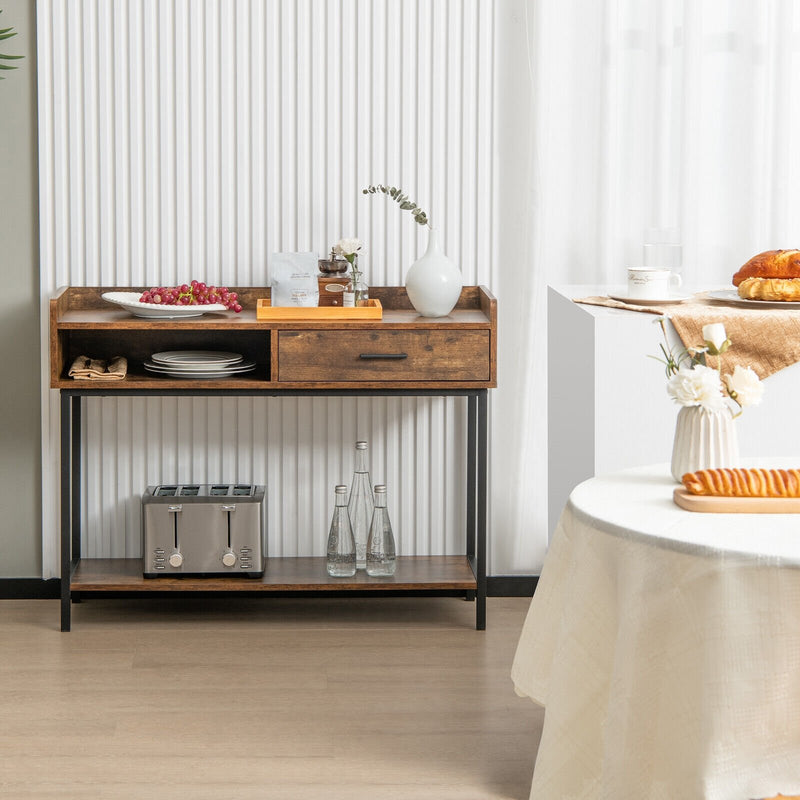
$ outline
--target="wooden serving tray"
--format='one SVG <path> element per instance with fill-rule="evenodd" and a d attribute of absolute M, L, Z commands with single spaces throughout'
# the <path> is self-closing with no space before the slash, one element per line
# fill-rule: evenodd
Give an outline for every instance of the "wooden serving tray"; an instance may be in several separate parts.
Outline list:
<path fill-rule="evenodd" d="M 270 299 L 257 299 L 256 318 L 260 320 L 285 321 L 283 320 L 300 321 L 306 320 L 311 321 L 366 320 L 383 319 L 383 309 L 380 300 L 374 299 L 367 300 L 365 305 L 354 307 L 324 306 L 306 307 L 272 307 Z"/>
<path fill-rule="evenodd" d="M 673 497 L 675 503 L 680 507 L 689 511 L 711 513 L 800 513 L 800 498 L 729 497 L 696 495 L 692 494 L 684 487 L 679 487 L 674 490 Z"/>

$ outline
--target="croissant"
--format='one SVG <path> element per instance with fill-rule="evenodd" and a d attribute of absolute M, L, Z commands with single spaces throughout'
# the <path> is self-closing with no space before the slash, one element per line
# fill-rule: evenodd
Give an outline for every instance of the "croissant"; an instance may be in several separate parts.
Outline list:
<path fill-rule="evenodd" d="M 681 481 L 689 493 L 696 495 L 704 495 L 734 497 L 782 497 L 795 498 L 800 497 L 800 469 L 728 468 L 715 468 L 684 474 Z"/>

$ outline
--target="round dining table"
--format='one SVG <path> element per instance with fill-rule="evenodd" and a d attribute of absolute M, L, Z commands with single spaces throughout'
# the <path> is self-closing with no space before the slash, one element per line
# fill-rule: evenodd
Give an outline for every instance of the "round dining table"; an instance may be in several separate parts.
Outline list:
<path fill-rule="evenodd" d="M 674 481 L 666 464 L 628 470 L 589 479 L 573 489 L 553 536 L 520 638 L 511 672 L 516 691 L 545 707 L 544 724 L 534 768 L 530 800 L 743 800 L 800 794 L 800 513 L 707 513 L 683 510 L 673 500 Z M 770 467 L 800 467 L 800 456 L 791 463 L 772 458 Z"/>

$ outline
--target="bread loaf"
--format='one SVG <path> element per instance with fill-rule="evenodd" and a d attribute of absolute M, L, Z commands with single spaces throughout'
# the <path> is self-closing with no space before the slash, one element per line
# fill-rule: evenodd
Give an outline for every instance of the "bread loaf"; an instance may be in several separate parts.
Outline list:
<path fill-rule="evenodd" d="M 738 285 L 738 295 L 745 299 L 750 299 L 776 301 L 800 301 L 800 277 L 796 278 L 747 278 Z"/>
<path fill-rule="evenodd" d="M 790 249 L 786 250 L 773 250 L 760 253 L 749 260 L 733 275 L 733 285 L 737 287 L 747 278 L 800 278 L 800 250 Z"/>
<path fill-rule="evenodd" d="M 691 494 L 697 495 L 735 497 L 784 497 L 795 498 L 800 497 L 800 470 L 796 469 L 728 468 L 716 468 L 683 474 L 682 483 Z"/>

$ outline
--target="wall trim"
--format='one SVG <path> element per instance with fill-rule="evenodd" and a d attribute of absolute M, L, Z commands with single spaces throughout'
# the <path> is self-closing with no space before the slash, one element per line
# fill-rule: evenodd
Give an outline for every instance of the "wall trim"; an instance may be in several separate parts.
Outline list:
<path fill-rule="evenodd" d="M 40 578 L 0 578 L 0 599 L 52 599 L 60 597 L 60 579 L 54 578 L 45 580 Z"/>
<path fill-rule="evenodd" d="M 539 576 L 535 575 L 498 575 L 498 576 L 487 576 L 487 596 L 492 597 L 532 597 L 538 583 Z"/>
<path fill-rule="evenodd" d="M 56 578 L 47 579 L 29 578 L 0 578 L 0 599 L 55 599 L 60 597 L 60 580 Z M 515 575 L 511 576 L 487 576 L 487 597 L 529 597 L 533 595 L 538 581 L 538 576 L 532 575 Z M 399 592 L 397 596 L 409 596 L 409 592 Z M 109 592 L 102 595 L 108 598 Z M 236 592 L 237 596 L 242 592 Z M 298 593 L 286 593 L 290 595 Z M 257 595 L 263 593 L 253 593 Z M 222 593 L 213 593 L 217 595 Z"/>

